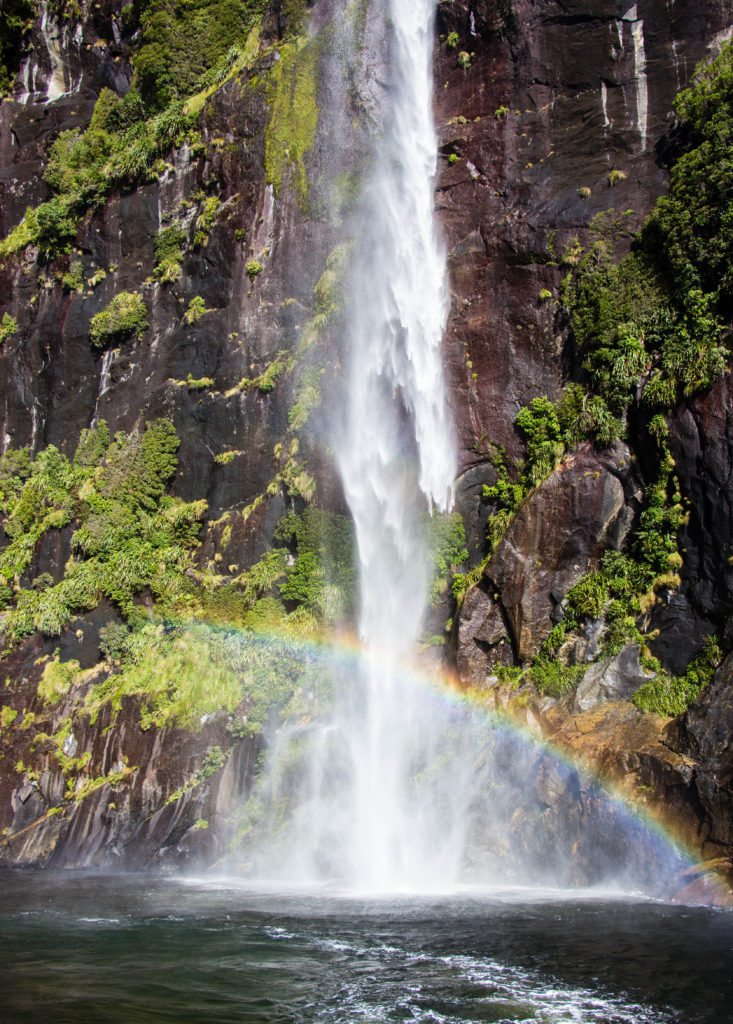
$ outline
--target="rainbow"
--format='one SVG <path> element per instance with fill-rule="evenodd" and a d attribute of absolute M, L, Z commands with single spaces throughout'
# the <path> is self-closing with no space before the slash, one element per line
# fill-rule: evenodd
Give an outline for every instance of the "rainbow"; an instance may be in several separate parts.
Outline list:
<path fill-rule="evenodd" d="M 703 869 L 695 870 L 700 864 L 699 852 L 663 816 L 582 759 L 550 739 L 537 733 L 508 710 L 488 705 L 488 691 L 466 686 L 454 672 L 432 669 L 428 671 L 411 662 L 400 665 L 401 676 L 406 684 L 423 689 L 427 698 L 459 706 L 484 717 L 493 729 L 502 729 L 538 754 L 545 755 L 589 785 L 597 787 L 622 820 L 633 823 L 636 834 L 666 850 L 680 865 L 679 871 L 689 872 L 690 879 L 705 873 L 707 899 L 694 901 L 726 906 L 733 906 L 733 894 L 724 879 Z M 238 636 L 265 652 L 285 646 L 292 652 L 301 652 L 304 659 L 322 659 L 331 663 L 343 663 L 354 670 L 367 658 L 378 666 L 381 660 L 379 653 L 368 652 L 352 633 L 342 632 L 326 639 L 321 636 L 305 638 L 282 629 L 258 632 L 198 620 L 176 623 L 181 628 L 193 627 Z M 393 666 L 384 658 L 385 668 Z"/>

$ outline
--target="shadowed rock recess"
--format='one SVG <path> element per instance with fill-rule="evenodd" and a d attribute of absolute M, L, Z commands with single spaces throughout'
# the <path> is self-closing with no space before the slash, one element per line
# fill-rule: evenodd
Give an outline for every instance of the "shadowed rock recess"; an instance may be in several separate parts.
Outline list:
<path fill-rule="evenodd" d="M 13 46 L 0 49 L 0 687 L 0 863 L 54 866 L 178 867 L 218 863 L 249 827 L 244 809 L 277 721 L 310 719 L 320 643 L 353 632 L 356 599 L 353 533 L 330 446 L 346 360 L 342 313 L 360 194 L 389 81 L 384 12 L 380 0 L 209 0 L 181 5 L 160 0 L 26 0 L 13 15 Z M 448 257 L 451 303 L 444 349 L 448 396 L 458 436 L 457 510 L 428 526 L 437 557 L 421 658 L 456 675 L 477 701 L 545 737 L 675 829 L 706 866 L 730 876 L 733 847 L 731 668 L 733 597 L 733 429 L 728 362 L 733 293 L 730 206 L 733 189 L 733 0 L 585 0 L 445 0 L 438 5 L 433 67 L 440 158 L 434 199 Z"/>

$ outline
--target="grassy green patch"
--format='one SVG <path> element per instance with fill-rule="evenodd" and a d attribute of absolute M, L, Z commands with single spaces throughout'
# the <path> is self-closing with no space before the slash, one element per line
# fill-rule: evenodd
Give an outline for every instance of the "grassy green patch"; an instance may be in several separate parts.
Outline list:
<path fill-rule="evenodd" d="M 671 677 L 662 671 L 658 672 L 657 678 L 643 685 L 633 697 L 633 702 L 640 710 L 662 716 L 678 716 L 684 713 L 697 698 L 705 687 L 711 683 L 716 669 L 722 659 L 722 653 L 716 639 L 708 637 L 700 653 L 693 659 L 684 675 L 680 677 Z"/>
<path fill-rule="evenodd" d="M 265 147 L 265 166 L 267 180 L 279 195 L 288 173 L 294 190 L 302 207 L 307 205 L 309 186 L 305 160 L 314 143 L 318 120 L 318 75 L 319 47 L 312 41 L 298 40 L 281 45 L 280 57 L 270 76 L 270 91 L 271 115 L 266 134 Z"/>

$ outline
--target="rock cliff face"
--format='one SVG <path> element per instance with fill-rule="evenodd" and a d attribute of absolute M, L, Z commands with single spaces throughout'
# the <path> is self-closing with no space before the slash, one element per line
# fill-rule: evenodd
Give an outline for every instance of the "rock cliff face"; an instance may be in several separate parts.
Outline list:
<path fill-rule="evenodd" d="M 263 3 L 256 58 L 243 62 L 201 102 L 195 137 L 169 147 L 153 175 L 111 193 L 81 218 L 72 251 L 44 260 L 32 246 L 0 264 L 0 308 L 17 326 L 0 347 L 0 433 L 4 449 L 57 447 L 71 457 L 83 430 L 105 420 L 112 434 L 167 416 L 181 439 L 173 494 L 187 502 L 207 500 L 198 564 L 234 578 L 272 546 L 275 524 L 317 490 L 321 507 L 340 513 L 344 506 L 314 400 L 301 429 L 294 411 L 316 373 L 324 411 L 340 377 L 337 314 L 327 316 L 338 271 L 335 249 L 348 224 L 348 193 L 360 173 L 377 112 L 383 47 L 380 3 L 362 5 L 355 75 L 345 89 L 331 0 L 300 4 Z M 524 456 L 516 412 L 539 394 L 556 400 L 578 364 L 560 289 L 595 215 L 614 207 L 636 231 L 666 187 L 673 100 L 701 59 L 714 55 L 733 30 L 732 0 L 621 0 L 455 0 L 439 5 L 435 63 L 436 114 L 442 148 L 435 200 L 449 255 L 452 309 L 444 347 L 451 401 L 460 439 L 459 502 L 473 564 L 481 563 L 490 504 L 482 493 L 497 481 L 496 450 L 503 447 L 507 462 Z M 55 638 L 35 632 L 7 656 L 3 705 L 36 718 L 25 731 L 4 727 L 0 770 L 0 825 L 8 830 L 3 857 L 21 863 L 137 865 L 199 856 L 211 862 L 224 850 L 233 809 L 251 782 L 259 740 L 231 737 L 225 713 L 204 724 L 201 732 L 140 730 L 134 697 L 68 736 L 68 757 L 90 754 L 83 797 L 57 814 L 66 782 L 56 755 L 32 753 L 36 734 L 55 735 L 69 716 L 70 704 L 47 707 L 36 693 L 44 657 L 77 658 L 82 671 L 106 673 L 98 654 L 99 628 L 116 612 L 102 604 Z M 648 435 L 632 419 L 627 444 L 577 446 L 527 496 L 455 615 L 448 652 L 465 682 L 492 688 L 497 668 L 530 663 L 561 618 L 568 591 L 611 550 L 624 547 L 652 475 L 644 460 Z M 87 127 L 102 88 L 123 96 L 130 89 L 137 38 L 124 20 L 121 0 L 103 0 L 66 20 L 42 2 L 26 39 L 13 93 L 0 103 L 0 234 L 7 235 L 50 194 L 42 174 L 58 133 Z M 647 624 L 663 666 L 681 674 L 712 631 L 730 643 L 733 481 L 729 378 L 724 377 L 707 393 L 687 399 L 670 414 L 670 450 L 690 514 L 682 536 L 681 585 L 651 609 Z M 579 707 L 588 727 L 573 733 L 568 710 L 539 700 L 535 718 L 575 752 L 585 743 L 589 758 L 617 778 L 629 772 L 663 804 L 673 792 L 676 816 L 710 855 L 729 856 L 733 845 L 729 781 L 724 766 L 731 673 L 724 669 L 679 726 L 673 767 L 643 712 L 622 701 L 612 729 L 606 712 Z M 295 134 L 310 115 L 294 103 L 307 72 L 295 69 L 289 106 L 292 136 L 279 173 L 273 170 L 278 75 L 287 74 L 286 44 L 299 17 L 322 42 L 313 50 L 320 116 L 297 159 Z M 150 324 L 145 336 L 97 351 L 89 342 L 90 324 L 121 291 L 142 295 Z M 46 573 L 58 584 L 71 551 L 71 526 L 44 533 L 22 578 L 26 585 Z M 174 281 L 156 276 L 156 236 L 173 223 L 187 237 Z M 212 748 L 229 754 L 225 768 L 208 761 Z M 203 301 L 203 315 L 185 317 L 193 298 Z M 277 384 L 279 361 L 296 359 Z M 309 184 L 306 198 L 299 182 L 304 166 Z M 61 283 L 73 271 L 80 287 Z"/>

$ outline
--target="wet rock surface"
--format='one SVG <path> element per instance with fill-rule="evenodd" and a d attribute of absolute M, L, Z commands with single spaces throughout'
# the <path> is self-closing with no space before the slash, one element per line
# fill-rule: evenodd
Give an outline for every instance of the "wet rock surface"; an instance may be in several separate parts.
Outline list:
<path fill-rule="evenodd" d="M 712 844 L 719 845 L 730 855 L 733 850 L 733 729 L 733 657 L 729 656 L 717 672 L 714 682 L 704 692 L 683 718 L 678 730 L 672 730 L 671 739 L 677 749 L 696 761 L 693 783 L 695 792 L 703 813 L 705 838 Z"/>
<path fill-rule="evenodd" d="M 520 509 L 486 567 L 480 586 L 469 595 L 461 613 L 458 629 L 457 659 L 460 672 L 473 679 L 496 664 L 516 664 L 531 661 L 561 615 L 560 606 L 570 588 L 594 565 L 606 549 L 620 546 L 629 528 L 635 485 L 628 449 L 619 445 L 601 455 L 587 446 L 568 458 L 537 488 Z"/>
<path fill-rule="evenodd" d="M 640 663 L 640 649 L 638 645 L 628 645 L 616 657 L 604 659 L 591 666 L 584 675 L 573 697 L 572 705 L 575 712 L 584 712 L 604 702 L 629 700 L 642 685 L 655 677 L 655 673 L 646 671 Z"/>

